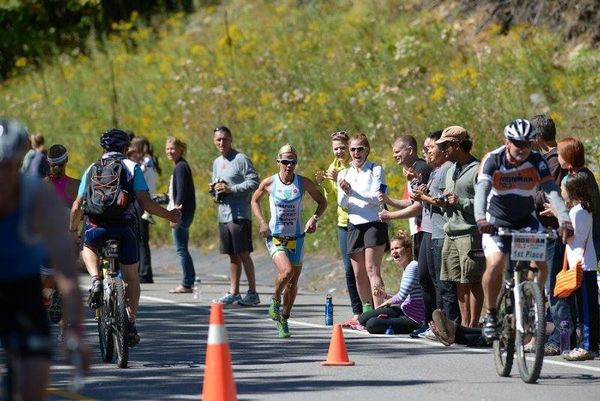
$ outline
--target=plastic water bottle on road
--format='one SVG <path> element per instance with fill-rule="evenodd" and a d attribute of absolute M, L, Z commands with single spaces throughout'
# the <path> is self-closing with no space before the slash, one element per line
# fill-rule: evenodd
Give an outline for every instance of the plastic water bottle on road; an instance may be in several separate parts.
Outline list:
<path fill-rule="evenodd" d="M 333 324 L 333 305 L 332 296 L 329 292 L 326 297 L 325 308 L 325 325 L 330 326 L 334 325 Z"/>
<path fill-rule="evenodd" d="M 201 292 L 201 281 L 197 276 L 194 281 L 193 290 L 193 298 L 197 300 L 198 299 L 200 298 Z"/>

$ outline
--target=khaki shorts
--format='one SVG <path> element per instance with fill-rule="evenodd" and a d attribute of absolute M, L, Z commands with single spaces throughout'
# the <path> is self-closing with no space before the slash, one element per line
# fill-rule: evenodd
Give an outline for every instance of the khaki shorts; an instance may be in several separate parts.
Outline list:
<path fill-rule="evenodd" d="M 480 282 L 486 266 L 485 261 L 481 251 L 481 235 L 470 235 L 455 237 L 446 237 L 444 243 L 442 250 L 442 262 L 440 280 L 464 283 L 476 283 Z"/>

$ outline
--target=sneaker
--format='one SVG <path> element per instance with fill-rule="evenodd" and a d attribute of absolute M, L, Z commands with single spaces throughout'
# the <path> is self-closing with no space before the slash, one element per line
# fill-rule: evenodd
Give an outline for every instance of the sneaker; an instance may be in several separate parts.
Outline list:
<path fill-rule="evenodd" d="M 424 338 L 433 341 L 440 342 L 440 341 L 437 336 L 432 330 L 433 329 L 429 328 L 427 330 L 419 335 L 420 338 Z"/>
<path fill-rule="evenodd" d="M 240 305 L 247 306 L 255 306 L 260 304 L 260 299 L 258 293 L 253 291 L 248 290 L 247 294 L 238 302 Z"/>
<path fill-rule="evenodd" d="M 214 303 L 219 303 L 225 305 L 230 305 L 235 304 L 242 300 L 241 295 L 239 294 L 232 294 L 228 291 L 225 295 L 220 298 L 216 300 L 213 300 Z"/>
<path fill-rule="evenodd" d="M 595 357 L 595 353 L 591 351 L 580 348 L 576 348 L 570 351 L 565 351 L 562 355 L 563 358 L 569 361 L 578 361 L 593 360 Z"/>
<path fill-rule="evenodd" d="M 287 320 L 282 320 L 277 322 L 277 326 L 278 334 L 279 338 L 290 338 L 291 336 L 289 329 Z"/>
<path fill-rule="evenodd" d="M 345 328 L 355 329 L 356 326 L 361 324 L 359 322 L 357 319 L 350 319 L 348 320 L 342 324 L 342 327 Z"/>
<path fill-rule="evenodd" d="M 96 309 L 102 306 L 103 296 L 103 285 L 101 280 L 97 279 L 92 281 L 92 285 L 89 291 L 88 305 L 90 309 Z"/>
<path fill-rule="evenodd" d="M 272 297 L 268 313 L 269 316 L 272 320 L 279 321 L 280 317 L 280 311 L 281 303 L 273 298 Z"/>
<path fill-rule="evenodd" d="M 488 312 L 488 314 L 486 315 L 482 329 L 482 336 L 489 344 L 495 340 L 499 339 L 498 331 L 498 327 L 497 316 L 495 312 Z"/>
<path fill-rule="evenodd" d="M 544 356 L 553 356 L 560 355 L 560 350 L 558 346 L 556 344 L 552 343 L 546 343 L 544 346 Z"/>
<path fill-rule="evenodd" d="M 136 322 L 129 322 L 128 344 L 128 345 L 131 349 L 132 348 L 136 346 L 140 341 L 140 337 L 137 330 L 135 323 Z"/>
<path fill-rule="evenodd" d="M 523 349 L 524 353 L 535 353 L 535 338 L 532 338 L 528 343 L 523 346 Z"/>
<path fill-rule="evenodd" d="M 428 326 L 424 324 L 421 325 L 421 326 L 411 332 L 409 335 L 412 338 L 419 338 L 419 336 L 420 334 L 425 332 L 428 328 Z"/>

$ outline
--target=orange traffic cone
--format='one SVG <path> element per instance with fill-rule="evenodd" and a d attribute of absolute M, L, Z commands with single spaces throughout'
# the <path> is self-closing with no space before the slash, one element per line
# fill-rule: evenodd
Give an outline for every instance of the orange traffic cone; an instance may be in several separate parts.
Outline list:
<path fill-rule="evenodd" d="M 231 358 L 226 329 L 224 325 L 223 308 L 223 304 L 211 304 L 211 310 L 206 355 L 204 380 L 203 384 L 202 397 L 202 401 L 236 401 L 237 397 L 236 386 L 234 381 L 231 363 Z"/>
<path fill-rule="evenodd" d="M 344 338 L 342 328 L 340 324 L 336 324 L 333 331 L 328 353 L 327 360 L 321 363 L 326 366 L 352 366 L 356 363 L 349 361 Z"/>

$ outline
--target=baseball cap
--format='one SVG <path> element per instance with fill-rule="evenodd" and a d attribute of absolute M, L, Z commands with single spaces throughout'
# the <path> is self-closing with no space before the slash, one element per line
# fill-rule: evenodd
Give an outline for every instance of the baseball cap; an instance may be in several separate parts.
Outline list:
<path fill-rule="evenodd" d="M 27 145 L 29 140 L 27 131 L 24 126 L 15 120 L 10 120 L 0 119 L 0 162 L 12 161 L 21 156 L 22 151 Z"/>
<path fill-rule="evenodd" d="M 466 139 L 470 139 L 469 135 L 466 129 L 462 127 L 458 126 L 451 126 L 444 129 L 442 133 L 440 138 L 434 143 L 439 144 L 446 142 L 458 142 L 462 141 Z"/>

